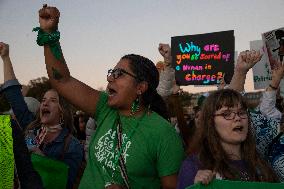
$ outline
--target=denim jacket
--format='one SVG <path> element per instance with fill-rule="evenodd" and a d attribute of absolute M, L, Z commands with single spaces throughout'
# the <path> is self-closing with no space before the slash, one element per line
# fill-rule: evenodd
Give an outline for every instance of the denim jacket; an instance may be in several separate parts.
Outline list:
<path fill-rule="evenodd" d="M 64 154 L 63 160 L 61 159 L 64 148 L 64 140 L 65 136 L 69 133 L 67 128 L 63 128 L 61 132 L 57 138 L 50 143 L 46 145 L 41 149 L 44 154 L 48 157 L 56 159 L 65 162 L 69 167 L 68 179 L 67 188 L 72 188 L 74 182 L 76 178 L 78 170 L 80 166 L 83 159 L 83 149 L 78 139 L 72 136 L 69 144 L 68 149 Z M 35 116 L 29 111 L 27 106 L 24 100 L 24 98 L 21 92 L 21 86 L 17 80 L 10 80 L 6 81 L 2 87 L 2 91 L 10 104 L 15 115 L 19 123 L 24 131 L 30 123 L 35 120 Z"/>

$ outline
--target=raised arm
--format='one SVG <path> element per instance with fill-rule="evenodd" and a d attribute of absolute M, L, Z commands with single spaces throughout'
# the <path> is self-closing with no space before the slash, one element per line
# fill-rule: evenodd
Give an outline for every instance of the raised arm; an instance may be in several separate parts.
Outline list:
<path fill-rule="evenodd" d="M 160 43 L 158 49 L 159 51 L 162 56 L 163 56 L 164 60 L 164 64 L 162 69 L 160 72 L 160 80 L 159 84 L 157 88 L 157 92 L 163 97 L 166 97 L 172 94 L 177 94 L 180 89 L 180 88 L 177 84 L 176 86 L 175 76 L 175 72 L 173 68 L 171 66 L 172 58 L 171 53 L 171 49 L 169 45 L 170 44 L 164 44 Z"/>
<path fill-rule="evenodd" d="M 163 56 L 165 65 L 168 66 L 171 64 L 172 60 L 171 52 L 171 48 L 170 48 L 169 44 L 166 44 L 160 43 L 158 49 L 161 55 Z"/>
<path fill-rule="evenodd" d="M 7 80 L 12 80 L 16 79 L 12 65 L 11 60 L 9 54 L 9 45 L 2 42 L 0 42 L 0 54 L 3 61 L 4 80 L 4 82 L 9 81 Z"/>
<path fill-rule="evenodd" d="M 59 94 L 66 98 L 67 100 L 80 109 L 92 115 L 95 113 L 96 105 L 98 101 L 100 92 L 95 90 L 71 76 L 68 68 L 63 56 L 58 38 L 55 42 L 46 40 L 41 41 L 39 40 L 44 39 L 45 36 L 49 36 L 53 34 L 57 31 L 60 13 L 56 7 L 47 7 L 45 4 L 44 7 L 39 10 L 39 20 L 41 29 L 39 33 L 37 42 L 41 42 L 44 47 L 44 51 L 45 61 L 48 76 L 53 87 L 57 90 Z M 59 50 L 59 57 L 54 54 L 54 48 L 59 47 L 57 50 Z"/>
<path fill-rule="evenodd" d="M 4 81 L 5 81 L 2 87 L 2 91 L 10 105 L 21 127 L 24 129 L 27 127 L 30 122 L 34 120 L 34 115 L 29 111 L 26 103 L 25 103 L 23 95 L 21 91 L 21 86 L 16 77 L 14 73 L 12 63 L 9 54 L 9 45 L 2 42 L 0 42 L 0 54 L 3 61 Z"/>
<path fill-rule="evenodd" d="M 244 90 L 244 86 L 247 72 L 258 62 L 259 62 L 262 56 L 259 51 L 255 51 L 254 50 L 250 51 L 244 51 L 239 54 L 232 79 L 228 88 L 230 88 L 240 92 L 243 92 Z"/>
<path fill-rule="evenodd" d="M 280 121 L 282 114 L 276 107 L 276 94 L 280 84 L 282 77 L 283 79 L 284 73 L 284 65 L 281 64 L 281 62 L 277 62 L 277 61 L 274 63 L 275 67 L 272 71 L 272 80 L 271 80 L 269 85 L 263 93 L 263 96 L 261 100 L 259 108 L 262 114 L 270 118 L 276 119 Z"/>

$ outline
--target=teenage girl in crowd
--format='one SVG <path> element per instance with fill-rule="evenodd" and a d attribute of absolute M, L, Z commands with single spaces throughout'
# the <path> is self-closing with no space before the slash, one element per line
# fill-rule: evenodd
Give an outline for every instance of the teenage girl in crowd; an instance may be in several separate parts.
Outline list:
<path fill-rule="evenodd" d="M 45 93 L 42 99 L 38 112 L 36 116 L 29 111 L 21 91 L 21 86 L 15 76 L 9 54 L 9 45 L 0 42 L 0 51 L 4 66 L 4 83 L 2 87 L 2 91 L 10 104 L 15 116 L 26 135 L 28 144 L 30 151 L 45 156 L 59 160 L 69 166 L 67 188 L 72 188 L 80 165 L 83 157 L 83 150 L 78 140 L 72 136 L 73 124 L 72 114 L 68 105 L 58 94 L 54 89 L 50 90 Z"/>

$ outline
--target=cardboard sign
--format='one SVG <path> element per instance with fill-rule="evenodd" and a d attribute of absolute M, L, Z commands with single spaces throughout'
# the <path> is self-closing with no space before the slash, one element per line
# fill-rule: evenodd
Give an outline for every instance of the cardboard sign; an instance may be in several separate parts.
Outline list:
<path fill-rule="evenodd" d="M 193 35 L 171 37 L 171 45 L 173 61 L 173 68 L 175 69 L 176 75 L 175 75 L 177 84 L 185 86 L 188 85 L 211 85 L 218 84 L 220 79 L 223 77 L 224 73 L 226 73 L 225 82 L 229 84 L 233 74 L 234 66 L 234 53 L 235 47 L 234 30 L 218 32 L 213 33 Z"/>
<path fill-rule="evenodd" d="M 265 89 L 269 84 L 272 79 L 270 66 L 269 65 L 268 59 L 265 53 L 264 53 L 261 59 L 252 69 L 253 73 L 254 89 Z M 260 50 L 261 53 L 265 52 L 264 51 L 263 41 L 261 40 L 250 41 L 250 50 L 254 50 L 256 51 Z"/>

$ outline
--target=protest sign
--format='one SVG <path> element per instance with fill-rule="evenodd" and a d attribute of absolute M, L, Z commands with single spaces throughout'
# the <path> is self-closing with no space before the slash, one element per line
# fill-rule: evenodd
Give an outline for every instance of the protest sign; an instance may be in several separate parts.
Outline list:
<path fill-rule="evenodd" d="M 223 77 L 224 73 L 226 73 L 226 83 L 229 83 L 232 77 L 234 68 L 234 49 L 235 51 L 234 42 L 234 34 L 233 29 L 229 31 L 217 32 L 213 33 L 193 35 L 181 36 L 172 37 L 171 41 L 171 45 L 173 61 L 172 65 L 175 70 L 176 74 L 176 81 L 178 85 L 211 85 L 218 84 L 220 79 Z"/>
<path fill-rule="evenodd" d="M 269 84 L 272 79 L 270 66 L 269 63 L 266 53 L 264 53 L 261 59 L 252 69 L 253 73 L 254 89 L 265 89 Z M 261 40 L 250 41 L 250 50 L 260 51 L 262 54 L 265 50 L 264 49 L 263 41 Z"/>
<path fill-rule="evenodd" d="M 277 29 L 266 32 L 262 34 L 262 38 L 264 45 L 265 49 L 265 53 L 268 59 L 270 66 L 270 67 L 272 70 L 276 68 L 276 65 L 277 61 L 281 61 L 283 64 L 284 58 L 284 27 Z M 284 81 L 282 78 L 280 85 L 280 92 L 281 96 L 284 96 Z"/>

